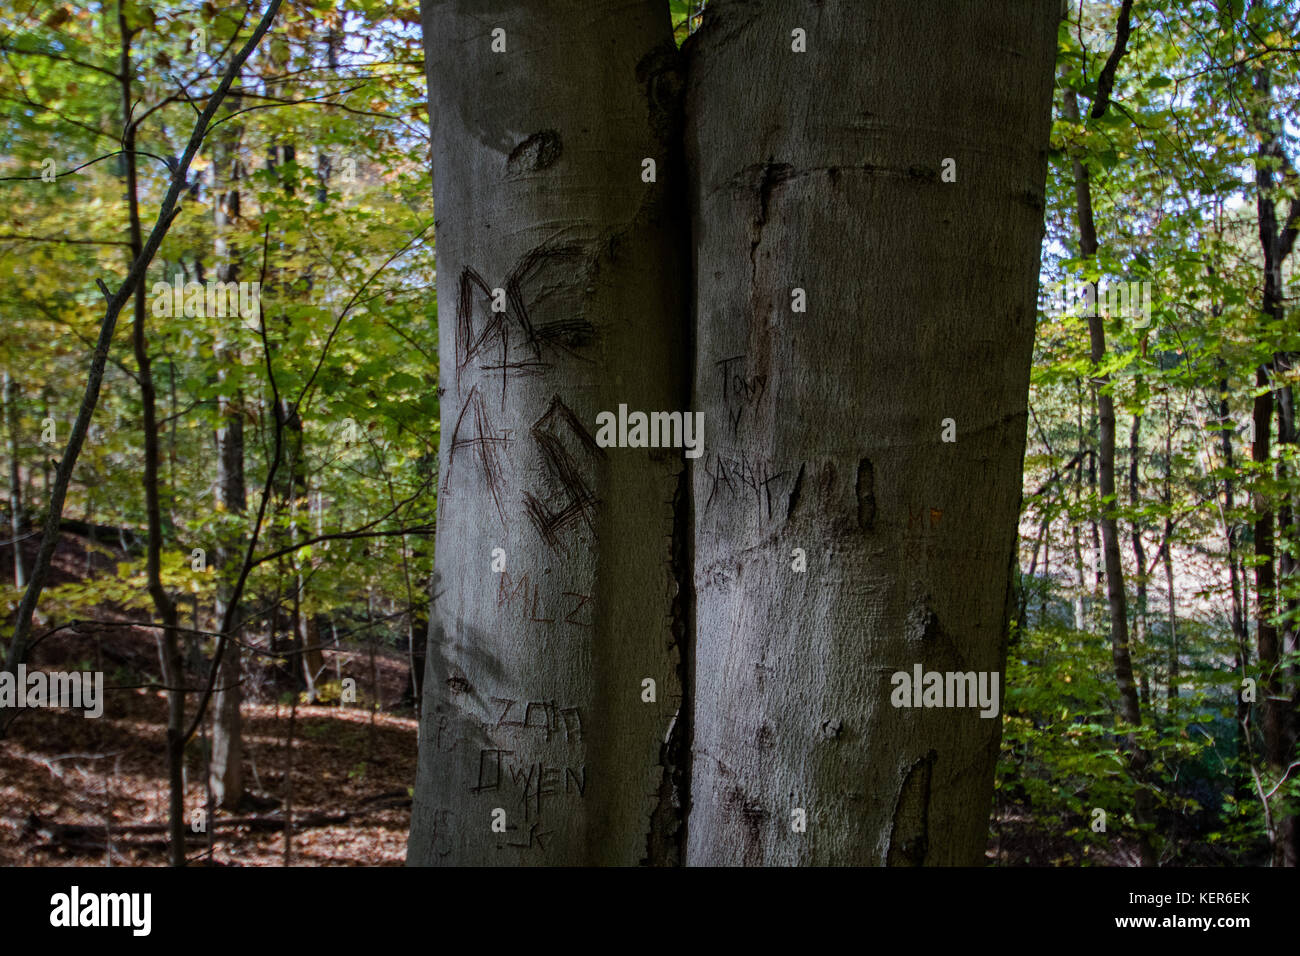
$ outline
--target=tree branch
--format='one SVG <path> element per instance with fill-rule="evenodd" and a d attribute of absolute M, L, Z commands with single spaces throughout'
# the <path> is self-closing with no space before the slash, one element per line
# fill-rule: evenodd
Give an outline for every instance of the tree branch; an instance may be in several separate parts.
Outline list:
<path fill-rule="evenodd" d="M 124 282 L 108 302 L 79 411 L 57 470 L 39 551 L 18 611 L 6 658 L 6 668 L 12 670 L 22 661 L 35 607 L 43 590 L 60 533 L 59 524 L 72 472 L 84 442 L 97 402 L 118 316 L 144 278 L 150 264 L 179 209 L 178 202 L 186 183 L 188 170 L 202 143 L 205 133 L 241 68 L 269 29 L 282 0 L 270 0 L 269 6 L 249 39 L 232 60 L 212 97 L 199 117 L 161 205 L 157 220 L 141 253 L 132 265 Z M 0 736 L 5 723 L 0 719 Z"/>

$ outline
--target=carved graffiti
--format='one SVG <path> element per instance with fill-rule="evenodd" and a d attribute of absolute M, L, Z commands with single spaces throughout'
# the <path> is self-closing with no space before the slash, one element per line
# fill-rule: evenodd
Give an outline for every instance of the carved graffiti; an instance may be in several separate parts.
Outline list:
<path fill-rule="evenodd" d="M 451 494 L 454 466 L 460 449 L 467 446 L 473 449 L 484 481 L 491 495 L 503 527 L 505 527 L 505 513 L 502 499 L 503 487 L 503 469 L 498 454 L 498 447 L 512 441 L 507 434 L 498 435 L 485 401 L 476 385 L 472 388 L 453 429 L 448 457 L 447 473 L 444 481 L 442 494 L 446 496 Z M 474 428 L 470 437 L 462 437 L 462 429 Z M 470 420 L 467 427 L 467 416 Z"/>
<path fill-rule="evenodd" d="M 766 392 L 767 384 L 767 375 L 746 376 L 745 371 L 746 355 L 739 355 L 717 361 L 713 363 L 720 373 L 723 405 L 732 429 L 733 437 L 737 434 L 740 422 L 746 410 L 754 407 Z"/>
<path fill-rule="evenodd" d="M 584 266 L 587 257 L 580 245 L 571 243 L 534 248 L 519 261 L 500 287 L 505 294 L 504 308 L 493 309 L 494 290 L 478 271 L 466 265 L 459 278 L 456 314 L 456 362 L 458 395 L 463 374 L 477 359 L 480 371 L 501 373 L 501 401 L 503 409 L 510 374 L 538 374 L 552 367 L 544 358 L 545 349 L 558 349 L 580 358 L 576 350 L 592 341 L 595 328 L 584 319 L 565 318 L 542 322 L 534 316 L 537 304 L 557 287 L 572 283 L 572 273 Z M 554 279 L 554 275 L 567 276 L 567 281 Z M 485 317 L 476 320 L 476 313 Z"/>
<path fill-rule="evenodd" d="M 430 839 L 433 850 L 440 858 L 448 856 L 452 852 L 453 848 L 451 835 L 453 812 L 444 808 L 435 808 L 432 812 L 432 831 Z"/>
<path fill-rule="evenodd" d="M 543 616 L 543 610 L 540 606 L 540 583 L 532 579 L 530 573 L 524 572 L 516 583 L 507 570 L 498 573 L 497 607 L 521 607 L 524 622 L 555 623 L 555 617 Z M 594 597 L 578 592 L 566 591 L 561 593 L 566 600 L 563 622 L 586 628 L 594 627 L 592 604 Z"/>
<path fill-rule="evenodd" d="M 938 528 L 943 514 L 942 510 L 931 507 L 920 506 L 914 510 L 908 507 L 908 531 L 919 530 L 923 535 L 926 531 Z"/>
<path fill-rule="evenodd" d="M 550 476 L 561 489 L 551 497 L 554 506 L 525 491 L 524 498 L 526 512 L 541 537 L 552 550 L 560 550 L 559 532 L 579 522 L 584 523 L 592 534 L 595 530 L 594 520 L 599 502 L 583 473 L 578 455 L 590 461 L 604 459 L 605 453 L 582 423 L 557 395 L 553 397 L 546 411 L 530 428 L 530 433 L 540 448 Z"/>
<path fill-rule="evenodd" d="M 553 623 L 555 618 L 539 616 L 540 584 L 530 581 L 530 575 L 526 572 L 522 574 L 517 585 L 511 586 L 513 582 L 509 572 L 503 571 L 498 575 L 499 583 L 497 601 L 498 607 L 514 604 L 516 599 L 522 591 L 525 620 L 542 623 Z"/>
<path fill-rule="evenodd" d="M 752 456 L 742 452 L 735 455 L 712 454 L 705 457 L 705 473 L 711 481 L 710 490 L 705 506 L 707 512 L 720 492 L 729 498 L 752 495 L 756 504 L 767 519 L 772 519 L 772 485 L 789 475 L 787 471 L 772 472 L 773 463 L 761 456 Z"/>
<path fill-rule="evenodd" d="M 591 610 L 583 611 L 593 600 L 593 596 L 567 591 L 562 595 L 573 599 L 574 605 L 565 618 L 565 622 L 582 627 L 590 628 L 595 626 Z"/>
<path fill-rule="evenodd" d="M 547 741 L 562 732 L 566 741 L 580 741 L 582 737 L 582 723 L 580 710 L 576 707 L 559 707 L 555 700 L 525 700 L 521 716 L 516 707 L 521 701 L 517 699 L 494 697 L 490 699 L 501 709 L 496 721 L 492 726 L 485 724 L 485 730 L 491 731 L 505 727 L 542 730 Z"/>

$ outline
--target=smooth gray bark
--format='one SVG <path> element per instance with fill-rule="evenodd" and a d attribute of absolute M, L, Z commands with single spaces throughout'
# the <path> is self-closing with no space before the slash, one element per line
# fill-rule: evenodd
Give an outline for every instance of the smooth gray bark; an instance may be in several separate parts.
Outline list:
<path fill-rule="evenodd" d="M 428 643 L 419 758 L 408 859 L 413 864 L 624 864 L 673 862 L 677 835 L 674 716 L 680 702 L 678 642 L 685 632 L 674 541 L 681 541 L 685 484 L 680 450 L 597 447 L 595 418 L 603 410 L 683 411 L 687 393 L 685 234 L 678 213 L 682 180 L 671 158 L 681 87 L 666 5 L 652 0 L 613 4 L 576 0 L 449 2 L 422 3 L 430 98 L 440 314 L 441 436 L 435 600 Z M 655 680 L 655 703 L 642 702 L 642 680 Z M 656 160 L 656 182 L 641 179 L 645 158 Z M 506 833 L 492 832 L 493 810 L 504 810 Z M 496 548 L 504 552 L 504 571 L 492 570 Z"/>
<path fill-rule="evenodd" d="M 237 809 L 244 795 L 241 701 L 242 655 L 240 630 L 220 661 L 213 704 L 212 751 L 209 778 L 214 801 L 227 810 Z M 240 217 L 240 189 L 239 142 L 243 128 L 225 129 L 215 140 L 213 148 L 213 175 L 215 232 L 214 249 L 219 283 L 238 281 L 240 268 L 230 253 L 227 232 Z M 221 510 L 237 519 L 245 515 L 247 500 L 244 460 L 245 448 L 242 394 L 217 399 L 221 421 L 215 432 L 217 464 L 217 501 Z M 226 619 L 232 591 L 234 567 L 240 559 L 240 529 L 226 524 L 216 550 L 215 561 L 219 579 L 214 615 L 218 621 Z M 214 349 L 219 381 L 228 377 L 223 365 L 238 358 L 238 345 L 218 329 Z M 231 109 L 239 109 L 237 98 Z"/>
<path fill-rule="evenodd" d="M 983 861 L 1000 722 L 973 709 L 891 707 L 891 675 L 901 670 L 1003 672 L 1034 327 L 1057 15 L 1056 4 L 1013 2 L 758 2 L 715 0 L 691 42 L 687 112 L 698 337 L 693 406 L 706 414 L 707 452 L 693 468 L 696 611 L 694 758 L 686 860 L 693 864 L 975 864 Z M 794 29 L 805 31 L 807 53 L 792 52 Z M 806 312 L 792 312 L 794 289 L 806 293 Z M 793 571 L 794 549 L 804 549 L 808 571 Z M 956 182 L 943 181 L 944 159 L 955 159 Z M 807 832 L 793 832 L 797 808 L 806 811 Z M 944 420 L 952 418 L 957 441 L 943 442 Z"/>

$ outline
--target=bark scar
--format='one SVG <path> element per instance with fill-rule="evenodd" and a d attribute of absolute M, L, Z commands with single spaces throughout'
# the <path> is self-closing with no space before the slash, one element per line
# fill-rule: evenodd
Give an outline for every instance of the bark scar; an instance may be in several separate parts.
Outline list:
<path fill-rule="evenodd" d="M 670 40 L 647 53 L 636 65 L 635 74 L 638 82 L 644 84 L 651 127 L 657 139 L 662 143 L 669 143 L 679 130 L 685 89 L 681 57 L 674 43 Z"/>
<path fill-rule="evenodd" d="M 924 646 L 932 646 L 940 644 L 943 640 L 943 631 L 937 616 L 931 606 L 931 601 L 929 595 L 924 595 L 913 603 L 908 613 L 905 623 L 907 634 L 911 640 L 919 642 Z"/>
<path fill-rule="evenodd" d="M 934 763 L 937 759 L 937 751 L 932 749 L 923 757 L 913 763 L 905 776 L 899 792 L 892 819 L 886 861 L 887 866 L 909 866 L 918 867 L 924 865 L 928 849 L 928 811 L 931 795 L 931 784 Z"/>
<path fill-rule="evenodd" d="M 507 169 L 511 175 L 520 175 L 545 169 L 553 165 L 559 159 L 563 149 L 560 133 L 553 129 L 545 129 L 531 135 L 518 144 L 511 152 L 507 160 Z"/>
<path fill-rule="evenodd" d="M 753 187 L 758 199 L 758 209 L 754 221 L 750 252 L 752 272 L 756 272 L 756 252 L 762 238 L 762 232 L 768 221 L 770 204 L 774 190 L 795 175 L 794 167 L 785 163 L 774 163 L 770 156 L 766 163 L 749 167 L 744 171 L 751 176 L 756 176 L 757 180 Z"/>

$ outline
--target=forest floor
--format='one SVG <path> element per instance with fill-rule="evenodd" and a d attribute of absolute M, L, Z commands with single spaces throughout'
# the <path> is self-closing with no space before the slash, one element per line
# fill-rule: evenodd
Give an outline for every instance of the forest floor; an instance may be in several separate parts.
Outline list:
<path fill-rule="evenodd" d="M 246 784 L 252 799 L 235 813 L 218 810 L 204 833 L 187 826 L 207 801 L 201 738 L 187 748 L 185 797 L 189 858 L 194 865 L 277 866 L 400 865 L 404 862 L 417 755 L 417 722 L 410 704 L 406 655 L 389 649 L 374 655 L 378 693 L 372 697 L 371 661 L 365 647 L 325 650 L 329 673 L 355 678 L 359 702 L 348 706 L 287 706 L 264 671 L 250 685 L 243 709 Z M 28 666 L 49 670 L 89 669 L 105 671 L 106 703 L 102 717 L 90 720 L 74 710 L 24 709 L 0 745 L 0 866 L 147 866 L 167 863 L 168 776 L 164 746 L 167 715 L 166 694 L 155 686 L 159 659 L 154 633 L 142 627 L 82 625 L 52 634 L 34 648 Z M 986 860 L 996 866 L 1133 865 L 1135 852 L 1118 841 L 1105 855 L 1086 851 L 1023 807 L 998 803 Z M 78 581 L 103 555 L 88 557 L 80 539 L 68 534 L 57 552 L 52 585 Z M 286 850 L 285 801 L 290 800 L 293 825 Z M 201 686 L 199 674 L 189 673 L 190 686 Z M 0 556 L 0 574 L 12 575 Z"/>
<path fill-rule="evenodd" d="M 0 746 L 0 865 L 150 865 L 166 864 L 167 771 L 164 747 L 167 708 L 163 692 L 140 688 L 117 693 L 101 718 L 90 720 L 73 711 L 45 709 L 25 710 Z M 353 707 L 298 706 L 293 717 L 292 830 L 288 859 L 295 865 L 399 865 L 404 862 L 416 757 L 416 722 L 413 717 Z M 246 703 L 242 710 L 247 783 L 253 799 L 236 813 L 217 811 L 208 833 L 189 832 L 189 856 L 194 862 L 216 865 L 284 865 L 286 858 L 284 816 L 289 749 L 290 707 L 280 704 Z M 206 802 L 200 746 L 191 746 L 187 762 L 187 824 Z M 397 662 L 380 659 L 381 686 L 390 698 L 399 697 L 405 685 L 406 669 Z M 119 632 L 104 639 L 104 657 L 117 658 L 111 643 L 131 639 Z"/>
<path fill-rule="evenodd" d="M 277 866 L 286 864 L 285 802 L 291 799 L 290 865 L 400 865 L 404 862 L 417 750 L 417 723 L 410 707 L 406 655 L 383 649 L 374 656 L 378 706 L 371 710 L 371 662 L 365 648 L 346 647 L 341 651 L 325 650 L 329 673 L 355 678 L 358 702 L 348 706 L 297 706 L 295 714 L 262 673 L 242 707 L 245 776 L 250 800 L 235 813 L 218 810 L 206 832 L 193 832 L 194 813 L 207 804 L 201 735 L 186 750 L 188 858 L 197 865 Z M 0 745 L 0 866 L 166 865 L 168 778 L 165 748 L 167 711 L 166 692 L 140 684 L 156 683 L 159 667 L 155 633 L 140 627 L 80 625 L 48 636 L 31 652 L 29 667 L 50 670 L 103 670 L 106 702 L 102 716 L 89 720 L 78 711 L 41 708 L 23 709 Z M 66 534 L 56 554 L 51 586 L 79 579 L 105 555 L 87 553 L 80 538 Z M 199 675 L 188 672 L 189 686 L 202 686 Z M 289 739 L 291 716 L 293 727 L 291 779 Z M 188 695 L 189 718 L 198 695 Z M 109 610 L 102 616 L 121 619 L 122 613 Z"/>

